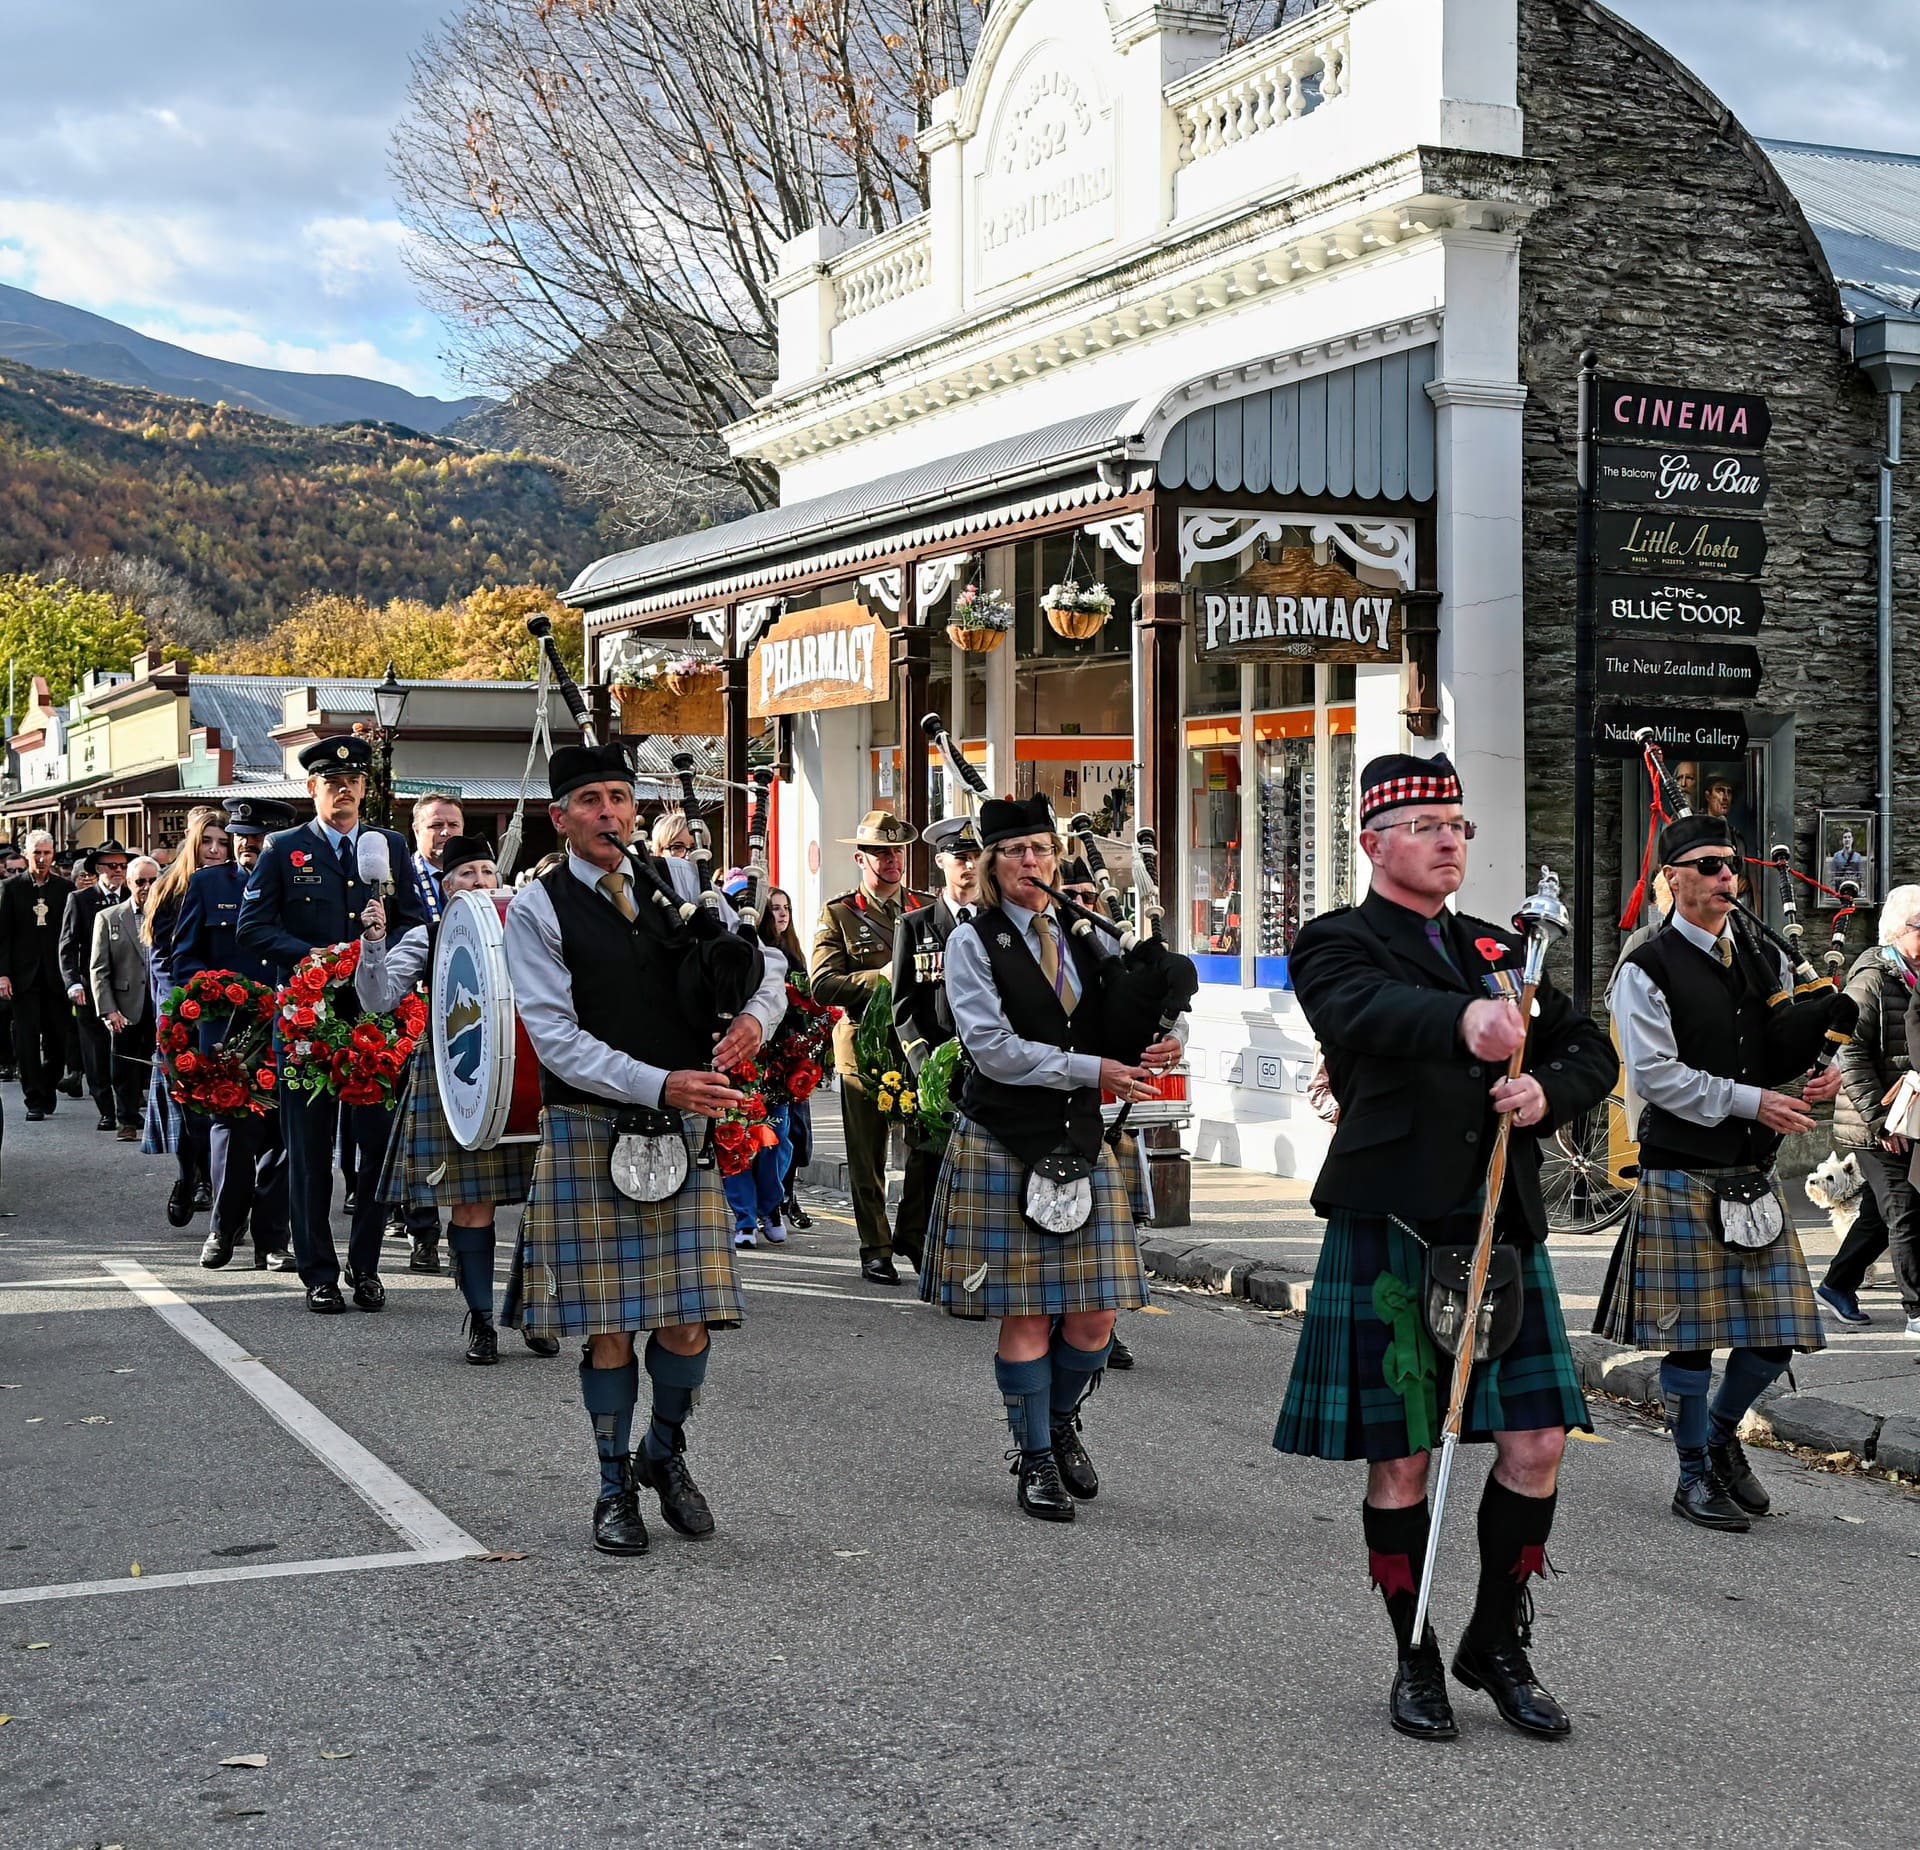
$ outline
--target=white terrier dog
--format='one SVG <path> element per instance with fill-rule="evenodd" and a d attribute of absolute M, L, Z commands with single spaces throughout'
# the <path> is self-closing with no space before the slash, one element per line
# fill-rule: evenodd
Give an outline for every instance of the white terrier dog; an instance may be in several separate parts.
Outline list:
<path fill-rule="evenodd" d="M 1833 1230 L 1842 1240 L 1850 1232 L 1861 1211 L 1860 1200 L 1865 1184 L 1856 1155 L 1850 1152 L 1843 1157 L 1831 1152 L 1805 1180 L 1805 1192 L 1812 1203 L 1828 1213 Z"/>

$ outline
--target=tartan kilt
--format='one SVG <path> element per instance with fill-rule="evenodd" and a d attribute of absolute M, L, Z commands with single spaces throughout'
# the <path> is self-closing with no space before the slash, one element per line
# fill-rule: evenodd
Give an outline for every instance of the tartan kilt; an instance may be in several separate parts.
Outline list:
<path fill-rule="evenodd" d="M 1711 1189 L 1706 1182 L 1684 1170 L 1654 1169 L 1640 1172 L 1632 1208 L 1615 1249 L 1594 1324 L 1597 1333 L 1638 1348 L 1661 1351 L 1694 1351 L 1736 1347 L 1787 1348 L 1810 1353 L 1824 1348 L 1826 1341 L 1806 1263 L 1790 1214 L 1781 1237 L 1764 1249 L 1749 1251 L 1726 1246 L 1719 1236 Z M 1775 1187 L 1785 1208 L 1784 1192 L 1775 1178 Z"/>
<path fill-rule="evenodd" d="M 1122 1176 L 1111 1151 L 1103 1145 L 1093 1179 L 1094 1210 L 1086 1226 L 1063 1239 L 1039 1235 L 1026 1222 L 1021 1206 L 1026 1166 L 979 1125 L 959 1115 L 932 1194 L 921 1286 L 922 1300 L 941 1304 L 951 1316 L 970 1320 L 1136 1309 L 1148 1300 L 1148 1286 Z M 965 1281 L 984 1266 L 987 1276 L 970 1292 Z"/>
<path fill-rule="evenodd" d="M 389 1140 L 377 1196 L 381 1203 L 419 1209 L 471 1204 L 519 1203 L 527 1197 L 537 1146 L 534 1142 L 504 1142 L 489 1150 L 467 1150 L 453 1138 L 442 1108 L 430 1043 L 423 1040 L 412 1059 L 395 1133 Z"/>
<path fill-rule="evenodd" d="M 157 1049 L 153 1059 L 147 1091 L 140 1149 L 146 1155 L 175 1155 L 181 1150 L 186 1128 L 184 1108 L 173 1102 L 163 1077 Z"/>
<path fill-rule="evenodd" d="M 725 1329 L 739 1325 L 745 1310 L 734 1267 L 734 1222 L 715 1169 L 692 1168 L 680 1193 L 660 1203 L 635 1202 L 617 1191 L 609 1174 L 613 1110 L 558 1103 L 542 1110 L 540 1140 L 512 1278 L 500 1321 L 534 1336 L 577 1337 L 695 1324 Z"/>
<path fill-rule="evenodd" d="M 1280 1451 L 1331 1459 L 1394 1460 L 1414 1455 L 1405 1399 L 1386 1379 L 1384 1363 L 1393 1332 L 1375 1304 L 1375 1282 L 1386 1271 L 1410 1292 L 1423 1331 L 1424 1250 L 1413 1235 L 1387 1215 L 1337 1207 L 1329 1219 L 1273 1444 Z M 1592 1426 L 1578 1378 L 1550 1261 L 1542 1247 L 1530 1243 L 1518 1249 L 1523 1295 L 1522 1323 L 1513 1344 L 1499 1357 L 1474 1367 L 1460 1437 L 1467 1442 L 1488 1442 L 1497 1431 Z M 1428 1341 L 1434 1361 L 1431 1436 L 1437 1442 L 1451 1382 L 1452 1359 Z"/>

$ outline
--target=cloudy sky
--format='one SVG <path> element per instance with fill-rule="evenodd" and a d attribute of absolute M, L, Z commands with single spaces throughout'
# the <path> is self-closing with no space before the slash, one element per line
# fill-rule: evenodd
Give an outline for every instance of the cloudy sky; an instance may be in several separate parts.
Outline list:
<path fill-rule="evenodd" d="M 442 332 L 413 302 L 385 172 L 386 141 L 403 99 L 409 53 L 451 0 L 67 0 L 9 8 L 0 48 L 9 80 L 0 129 L 0 280 L 106 315 L 207 354 L 297 370 L 350 371 L 453 397 L 466 389 L 441 362 Z M 1844 8 L 1798 0 L 1613 0 L 1616 8 L 1680 55 L 1760 134 L 1920 153 L 1920 118 L 1910 101 L 1920 64 L 1920 6 L 1913 0 L 1853 0 Z"/>

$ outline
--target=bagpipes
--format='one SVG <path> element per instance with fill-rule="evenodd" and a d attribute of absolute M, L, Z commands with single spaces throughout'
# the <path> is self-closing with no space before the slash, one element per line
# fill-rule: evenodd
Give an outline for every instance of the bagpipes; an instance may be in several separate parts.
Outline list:
<path fill-rule="evenodd" d="M 651 856 L 609 832 L 605 838 L 615 844 L 632 868 L 637 898 L 659 910 L 669 941 L 686 947 L 691 953 L 683 977 L 683 998 L 697 1020 L 728 1023 L 742 1011 L 759 986 L 765 966 L 757 940 L 744 939 L 722 919 L 716 905 L 684 900 Z M 527 618 L 527 628 L 540 644 L 556 685 L 586 744 L 597 748 L 600 743 L 584 694 L 565 666 L 553 637 L 551 619 L 543 614 Z M 691 784 L 690 761 L 682 789 Z"/>
<path fill-rule="evenodd" d="M 695 759 L 691 753 L 680 751 L 669 760 L 681 786 L 682 809 L 693 845 L 687 857 L 695 871 L 697 888 L 704 904 L 713 890 L 711 833 L 705 820 L 695 789 Z"/>

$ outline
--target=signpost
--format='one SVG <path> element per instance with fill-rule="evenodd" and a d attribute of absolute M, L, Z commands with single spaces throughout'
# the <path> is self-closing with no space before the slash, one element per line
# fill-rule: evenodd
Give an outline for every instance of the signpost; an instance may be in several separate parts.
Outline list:
<path fill-rule="evenodd" d="M 1764 448 L 1770 434 L 1770 413 L 1765 399 L 1754 395 L 1651 384 L 1636 381 L 1596 378 L 1591 433 L 1595 438 L 1648 443 L 1696 442 L 1731 449 L 1758 450 Z"/>
<path fill-rule="evenodd" d="M 1663 445 L 1657 448 L 1605 443 L 1597 451 L 1597 493 L 1610 504 L 1667 506 L 1705 512 L 1755 512 L 1764 506 L 1770 481 L 1761 457 Z"/>
<path fill-rule="evenodd" d="M 1763 589 L 1755 582 L 1642 578 L 1604 574 L 1595 580 L 1595 601 L 1599 624 L 1615 633 L 1744 639 L 1758 635 L 1765 615 Z"/>
<path fill-rule="evenodd" d="M 1600 707 L 1596 713 L 1595 750 L 1605 757 L 1634 761 L 1643 754 L 1637 732 L 1650 727 L 1655 742 L 1666 756 L 1733 758 L 1745 749 L 1748 737 L 1744 715 L 1740 711 L 1611 706 Z"/>
<path fill-rule="evenodd" d="M 1657 639 L 1602 640 L 1598 647 L 1597 689 L 1601 696 L 1632 700 L 1671 697 L 1696 698 L 1703 695 L 1719 700 L 1747 701 L 1757 695 L 1762 669 L 1759 651 L 1750 645 L 1721 645 Z"/>
<path fill-rule="evenodd" d="M 1601 571 L 1634 574 L 1700 573 L 1716 576 L 1755 576 L 1763 569 L 1766 555 L 1766 531 L 1759 520 L 1680 514 L 1663 510 L 1629 511 L 1602 510 L 1596 515 L 1596 565 Z"/>

